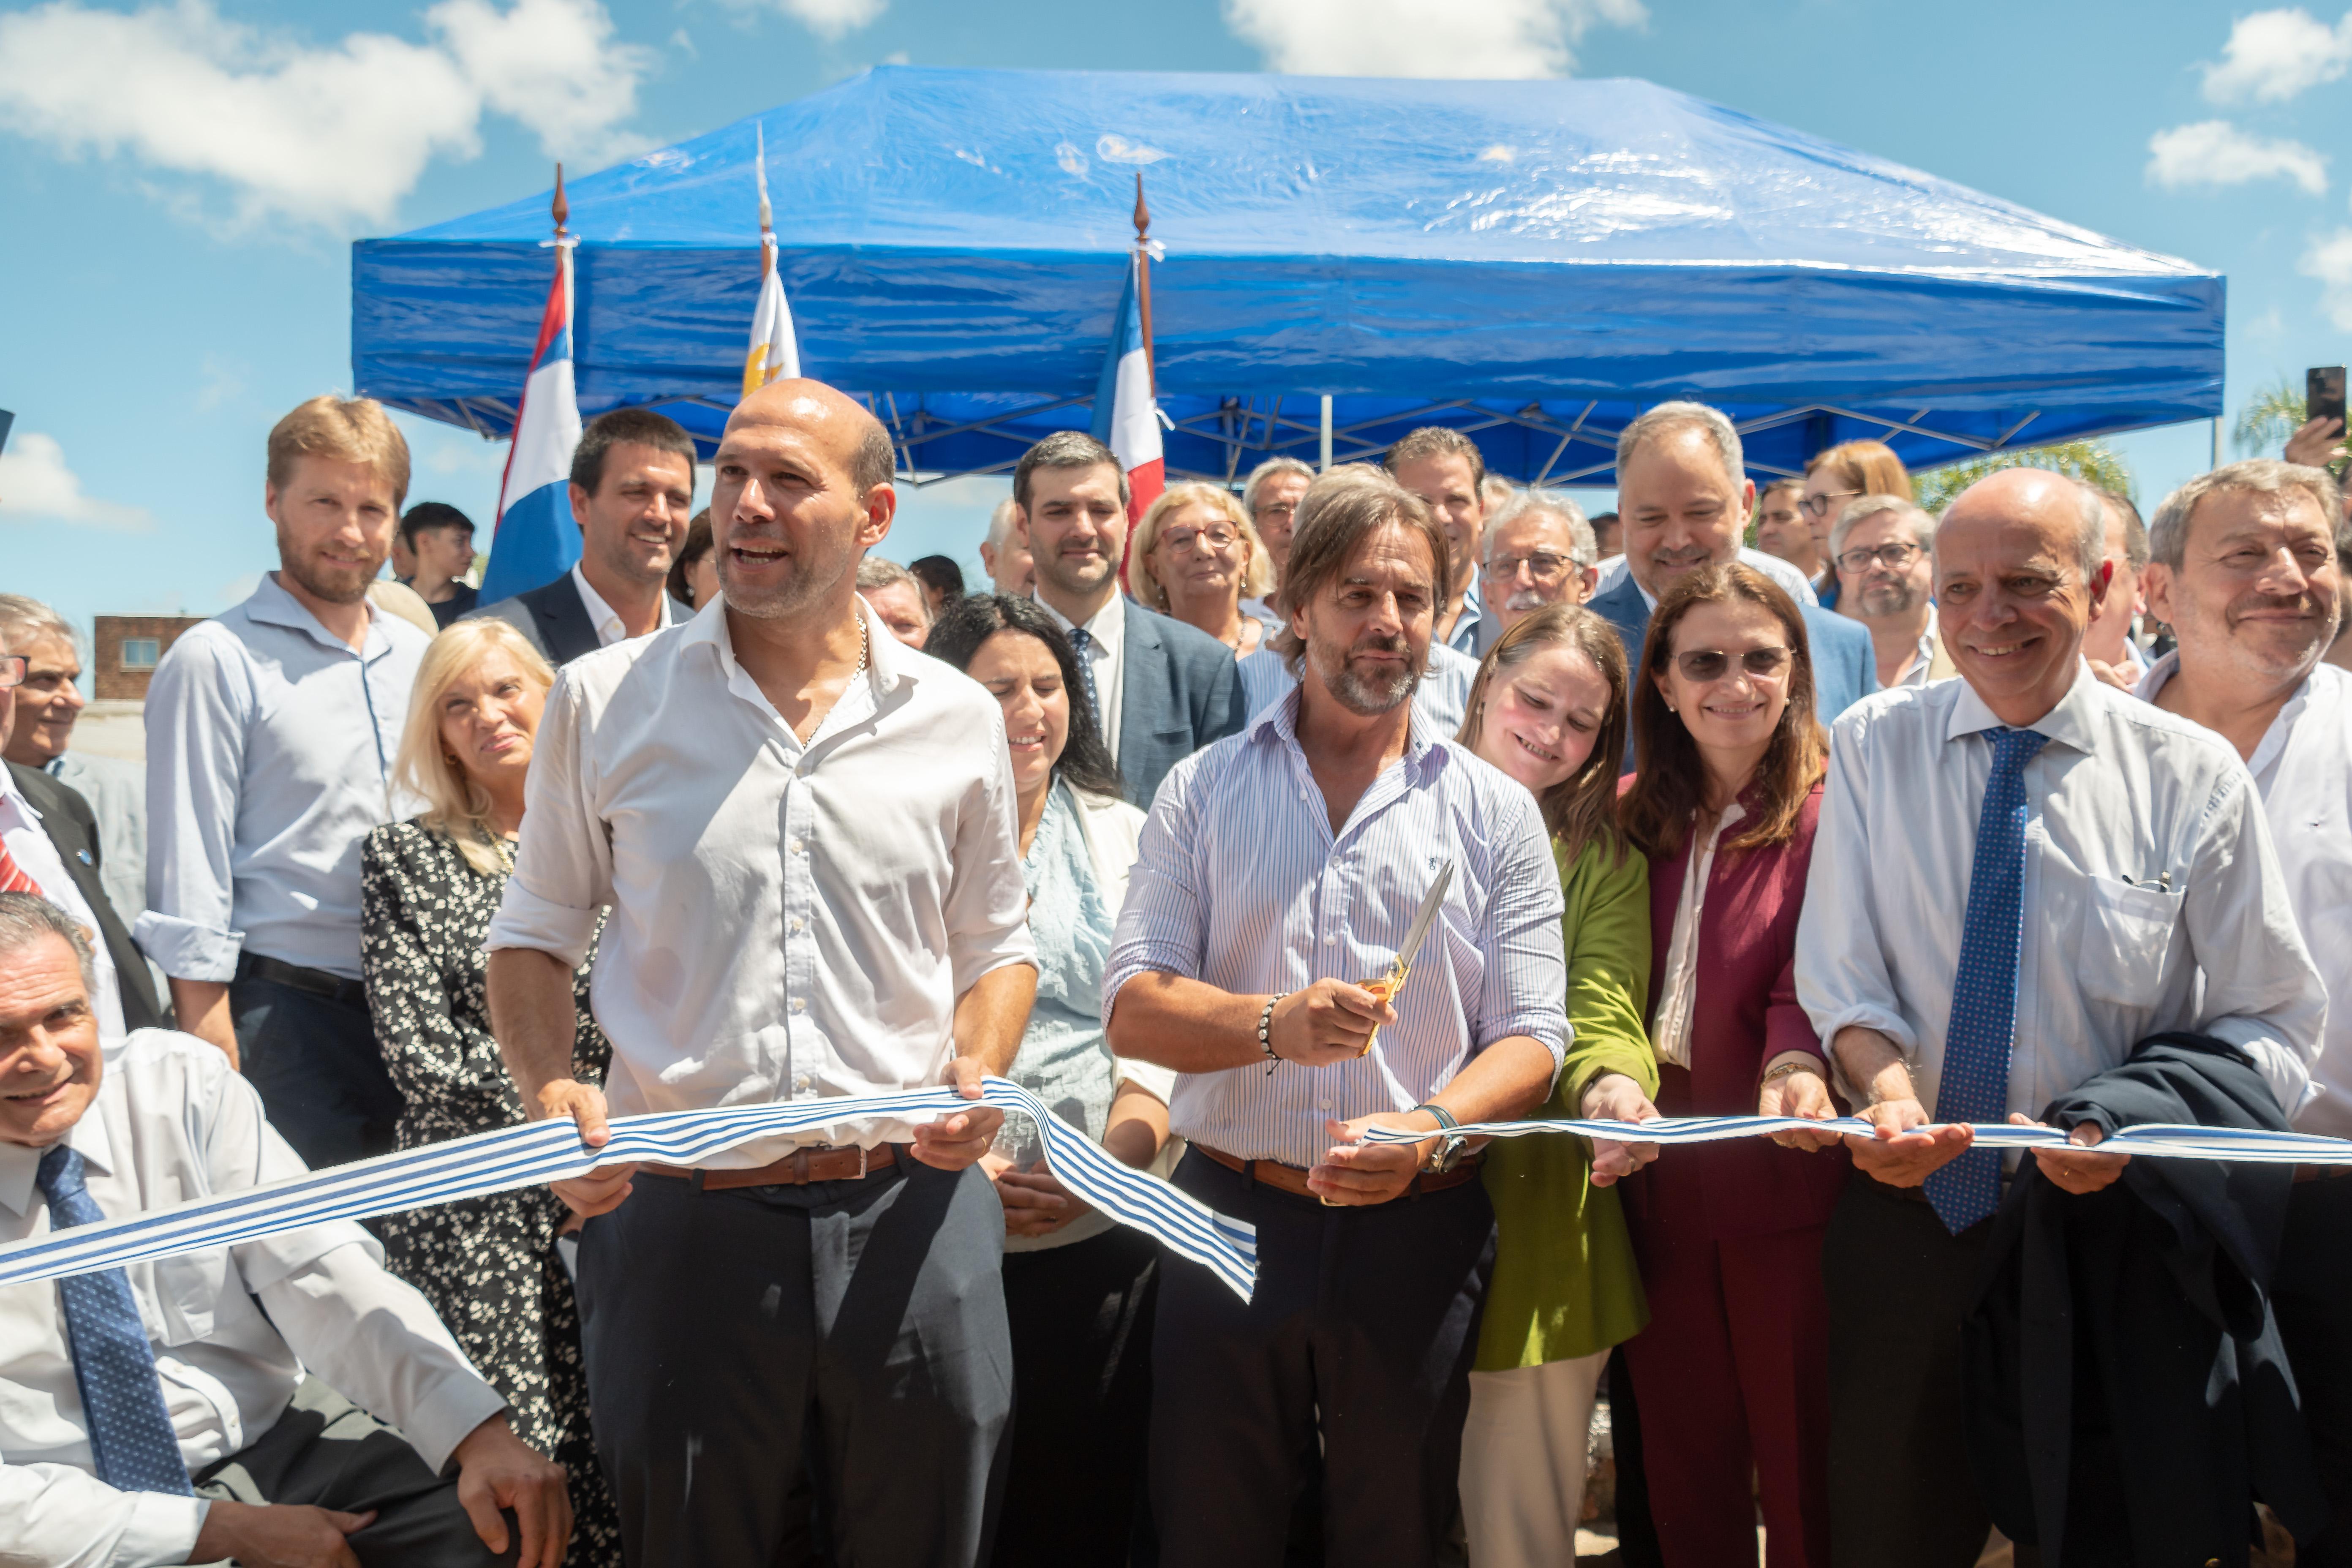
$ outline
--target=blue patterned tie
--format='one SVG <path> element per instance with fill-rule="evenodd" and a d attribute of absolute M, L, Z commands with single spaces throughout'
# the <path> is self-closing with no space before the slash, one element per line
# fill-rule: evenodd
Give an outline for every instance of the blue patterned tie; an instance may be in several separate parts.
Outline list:
<path fill-rule="evenodd" d="M 62 1279 L 57 1284 L 64 1304 L 67 1332 L 99 1479 L 122 1490 L 194 1495 L 189 1478 L 163 1400 L 153 1355 L 126 1275 L 120 1268 Z M 86 1189 L 83 1156 L 60 1142 L 43 1152 L 37 1181 L 47 1198 L 53 1230 L 100 1222 L 106 1217 Z"/>
<path fill-rule="evenodd" d="M 2029 812 L 2021 771 L 2048 739 L 2037 731 L 1997 727 L 1984 732 L 1993 746 L 1993 760 L 1979 817 L 1953 999 L 1934 1119 L 1937 1123 L 1991 1122 L 2005 1120 L 2021 935 L 2024 832 Z M 1991 1215 L 1998 1206 L 2001 1157 L 1996 1150 L 1973 1148 L 1926 1178 L 1926 1194 L 1950 1233 L 1955 1235 Z"/>
<path fill-rule="evenodd" d="M 1096 640 L 1085 627 L 1073 627 L 1069 634 L 1069 640 L 1075 652 L 1098 735 L 1102 733 L 1104 723 L 1090 653 Z"/>

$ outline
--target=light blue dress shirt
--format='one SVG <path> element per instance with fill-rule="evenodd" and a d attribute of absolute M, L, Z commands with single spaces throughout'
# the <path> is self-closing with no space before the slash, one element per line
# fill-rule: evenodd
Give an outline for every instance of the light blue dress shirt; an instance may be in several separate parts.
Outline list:
<path fill-rule="evenodd" d="M 361 978 L 361 850 L 371 829 L 411 815 L 414 803 L 397 796 L 391 775 L 427 634 L 371 605 L 369 631 L 360 652 L 335 637 L 269 574 L 245 603 L 184 633 L 158 664 L 145 703 L 149 833 L 146 907 L 133 935 L 168 975 L 213 983 L 231 980 L 241 950 L 354 979 Z"/>

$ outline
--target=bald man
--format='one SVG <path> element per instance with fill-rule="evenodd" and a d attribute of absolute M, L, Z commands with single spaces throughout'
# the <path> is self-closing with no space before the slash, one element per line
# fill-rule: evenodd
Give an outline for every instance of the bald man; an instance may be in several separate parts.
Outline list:
<path fill-rule="evenodd" d="M 488 943 L 493 1029 L 531 1116 L 572 1118 L 592 1147 L 605 1141 L 607 1115 L 883 1093 L 948 1082 L 977 1099 L 982 1076 L 1010 1067 L 1035 991 L 1008 758 L 996 701 L 976 682 L 896 640 L 855 591 L 859 560 L 888 533 L 896 505 L 890 442 L 868 413 L 827 385 L 796 379 L 771 384 L 739 404 L 718 447 L 710 514 L 725 613 L 589 653 L 564 668 L 538 732 L 526 835 Z M 1003 1214 L 979 1162 L 1003 1118 L 979 1105 L 921 1127 L 869 1119 L 739 1147 L 688 1168 L 611 1165 L 554 1189 L 583 1216 L 578 1289 L 600 1458 L 614 1484 L 630 1564 L 800 1563 L 825 1539 L 841 1561 L 969 1565 L 985 1560 L 1009 1430 L 1012 1355 L 1000 1282 Z M 572 974 L 593 937 L 607 905 L 593 1002 L 614 1052 L 605 1088 L 574 1080 Z"/>

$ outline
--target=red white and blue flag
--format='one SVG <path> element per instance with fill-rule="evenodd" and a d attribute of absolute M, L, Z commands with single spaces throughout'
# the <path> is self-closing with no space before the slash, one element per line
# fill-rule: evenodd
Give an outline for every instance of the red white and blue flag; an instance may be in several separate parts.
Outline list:
<path fill-rule="evenodd" d="M 1129 519 L 1136 521 L 1165 489 L 1161 431 L 1153 394 L 1150 345 L 1145 333 L 1139 260 L 1132 259 L 1094 403 L 1092 436 L 1111 448 L 1129 481 Z"/>
<path fill-rule="evenodd" d="M 559 264 L 542 317 L 505 471 L 489 556 L 480 587 L 480 601 L 487 605 L 551 583 L 569 569 L 582 555 L 582 533 L 572 514 L 568 492 L 572 459 L 583 428 L 574 390 L 571 253 L 568 242 L 557 242 Z"/>

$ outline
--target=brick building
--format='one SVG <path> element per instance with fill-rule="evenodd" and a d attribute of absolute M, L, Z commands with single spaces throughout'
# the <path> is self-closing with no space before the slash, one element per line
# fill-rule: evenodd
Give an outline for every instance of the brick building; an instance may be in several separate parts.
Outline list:
<path fill-rule="evenodd" d="M 153 671 L 162 656 L 184 630 L 198 624 L 204 617 L 178 616 L 128 616 L 101 615 L 94 617 L 94 651 L 90 673 L 92 696 L 99 700 L 143 700 Z"/>

